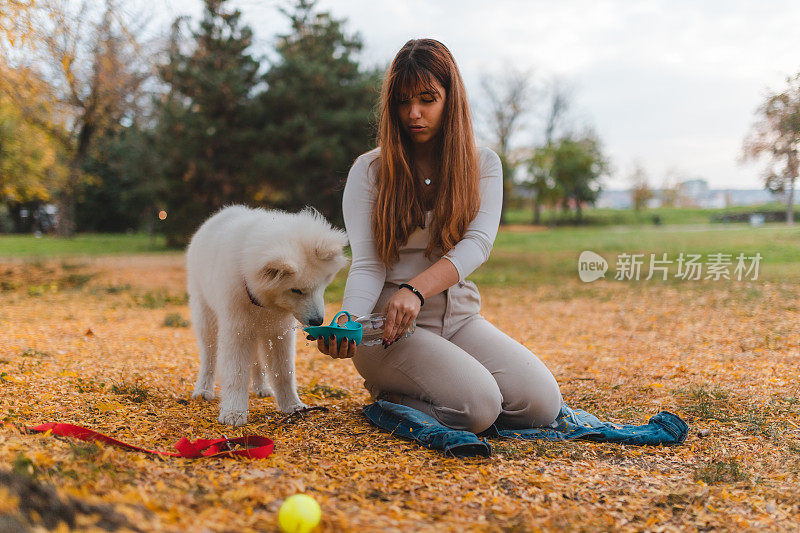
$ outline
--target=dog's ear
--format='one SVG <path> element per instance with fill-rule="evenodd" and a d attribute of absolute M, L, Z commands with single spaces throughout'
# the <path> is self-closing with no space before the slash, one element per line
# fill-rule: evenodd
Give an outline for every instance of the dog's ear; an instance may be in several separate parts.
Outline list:
<path fill-rule="evenodd" d="M 268 282 L 273 282 L 280 281 L 296 274 L 298 270 L 291 263 L 284 259 L 278 259 L 267 264 L 260 270 L 260 274 L 263 279 Z"/>
<path fill-rule="evenodd" d="M 333 259 L 341 253 L 341 249 L 322 246 L 319 246 L 315 248 L 314 252 L 317 258 L 322 261 L 329 261 Z"/>

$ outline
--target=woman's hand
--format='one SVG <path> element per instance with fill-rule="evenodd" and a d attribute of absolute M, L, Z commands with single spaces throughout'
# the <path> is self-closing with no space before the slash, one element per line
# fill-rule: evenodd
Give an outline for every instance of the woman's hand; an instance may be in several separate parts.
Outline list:
<path fill-rule="evenodd" d="M 342 340 L 338 347 L 335 337 L 331 335 L 328 340 L 321 336 L 317 338 L 317 346 L 319 351 L 333 358 L 352 358 L 356 353 L 356 345 L 354 340 L 342 339 Z"/>
<path fill-rule="evenodd" d="M 335 336 L 331 335 L 329 339 L 322 337 L 317 337 L 317 346 L 319 351 L 333 358 L 352 358 L 356 353 L 356 346 L 355 341 L 343 339 L 341 343 L 336 342 Z M 337 324 L 345 323 L 348 319 L 346 315 L 342 314 L 337 319 Z M 313 336 L 309 335 L 305 337 L 309 340 L 314 340 Z M 358 317 L 352 316 L 353 321 Z"/>
<path fill-rule="evenodd" d="M 386 315 L 383 340 L 385 345 L 390 344 L 402 337 L 406 332 L 418 315 L 421 307 L 421 302 L 417 295 L 406 288 L 402 288 L 395 293 L 388 301 L 385 306 L 383 311 Z"/>

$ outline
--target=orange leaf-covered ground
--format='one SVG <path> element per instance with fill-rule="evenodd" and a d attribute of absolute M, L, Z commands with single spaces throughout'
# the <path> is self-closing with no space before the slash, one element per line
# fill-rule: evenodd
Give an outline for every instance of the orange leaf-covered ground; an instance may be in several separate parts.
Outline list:
<path fill-rule="evenodd" d="M 0 264 L 2 279 L 0 325 L 0 413 L 8 423 L 0 433 L 0 455 L 5 469 L 55 487 L 58 501 L 72 506 L 76 526 L 177 531 L 277 531 L 277 511 L 284 498 L 301 491 L 313 496 L 323 508 L 319 531 L 519 531 L 560 529 L 677 531 L 713 528 L 791 530 L 800 529 L 800 389 L 800 336 L 797 286 L 779 282 L 723 282 L 624 285 L 601 281 L 587 286 L 578 281 L 535 287 L 482 287 L 483 315 L 544 359 L 559 381 L 566 401 L 612 421 L 642 423 L 663 408 L 678 413 L 689 422 L 692 430 L 684 446 L 645 448 L 583 442 L 556 443 L 495 440 L 492 458 L 455 459 L 389 435 L 369 423 L 359 410 L 371 400 L 350 360 L 328 359 L 299 335 L 296 374 L 304 403 L 329 407 L 281 425 L 273 399 L 250 398 L 251 424 L 235 430 L 217 424 L 217 404 L 190 399 L 197 366 L 197 352 L 186 299 L 182 254 L 7 262 Z M 192 438 L 260 433 L 275 440 L 275 452 L 268 460 L 163 458 L 45 435 L 23 433 L 16 428 L 50 421 L 76 423 L 144 447 L 166 450 L 184 434 Z M 26 493 L 0 476 L 0 520 L 3 524 L 45 526 L 47 509 L 25 510 Z M 329 319 L 341 302 L 328 302 Z"/>

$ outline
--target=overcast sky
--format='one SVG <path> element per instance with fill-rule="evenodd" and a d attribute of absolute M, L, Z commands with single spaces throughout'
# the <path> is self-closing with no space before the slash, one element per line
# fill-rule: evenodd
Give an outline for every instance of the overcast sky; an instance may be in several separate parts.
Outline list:
<path fill-rule="evenodd" d="M 463 75 L 475 115 L 481 112 L 482 95 L 479 82 L 482 73 L 499 73 L 504 64 L 531 71 L 539 82 L 557 76 L 573 87 L 572 121 L 595 128 L 613 165 L 613 175 L 604 181 L 606 188 L 626 188 L 634 161 L 640 161 L 657 188 L 670 168 L 683 178 L 706 178 L 712 188 L 760 188 L 764 163 L 738 164 L 742 141 L 754 119 L 755 110 L 769 90 L 782 89 L 787 75 L 800 71 L 800 2 L 788 0 L 748 1 L 566 0 L 562 2 L 519 0 L 439 0 L 320 0 L 316 7 L 346 21 L 345 32 L 360 34 L 365 46 L 361 59 L 364 64 L 388 64 L 407 39 L 425 37 L 437 38 L 451 50 Z M 231 0 L 229 4 L 242 10 L 244 20 L 256 32 L 256 55 L 269 55 L 277 34 L 286 32 L 289 24 L 276 7 L 287 1 Z M 165 20 L 183 13 L 198 18 L 203 9 L 201 0 L 166 2 Z M 517 139 L 522 143 L 541 137 L 541 124 L 533 119 Z"/>

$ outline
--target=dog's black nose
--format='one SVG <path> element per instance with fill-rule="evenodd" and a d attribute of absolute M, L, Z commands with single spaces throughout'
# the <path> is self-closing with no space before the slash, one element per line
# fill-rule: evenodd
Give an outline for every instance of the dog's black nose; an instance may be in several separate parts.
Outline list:
<path fill-rule="evenodd" d="M 322 324 L 323 322 L 323 317 L 319 316 L 321 317 L 315 317 L 309 320 L 309 324 L 312 326 L 318 326 Z"/>

